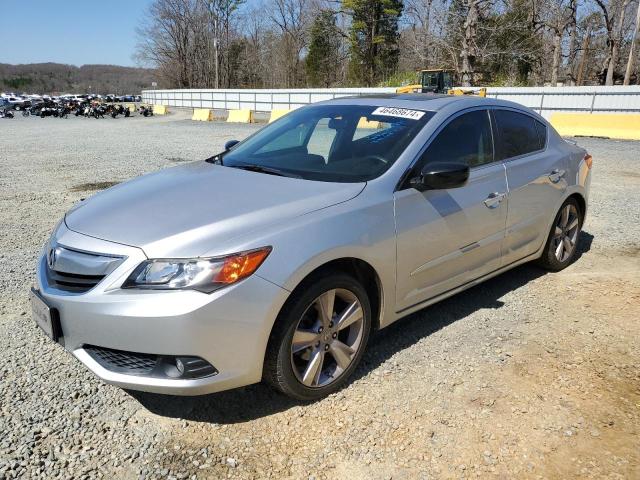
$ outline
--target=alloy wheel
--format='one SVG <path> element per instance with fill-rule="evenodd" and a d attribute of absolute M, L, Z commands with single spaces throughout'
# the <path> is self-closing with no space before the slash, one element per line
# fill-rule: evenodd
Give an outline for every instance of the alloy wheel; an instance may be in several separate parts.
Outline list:
<path fill-rule="evenodd" d="M 325 292 L 313 301 L 307 308 L 298 323 L 291 342 L 291 363 L 297 379 L 304 385 L 311 388 L 324 387 L 334 382 L 346 371 L 353 361 L 362 344 L 364 329 L 364 313 L 361 303 L 353 292 L 343 289 L 333 289 Z"/>
<path fill-rule="evenodd" d="M 555 226 L 554 236 L 552 245 L 556 259 L 560 262 L 564 262 L 571 257 L 575 249 L 579 230 L 579 214 L 574 204 L 568 204 L 563 208 Z"/>

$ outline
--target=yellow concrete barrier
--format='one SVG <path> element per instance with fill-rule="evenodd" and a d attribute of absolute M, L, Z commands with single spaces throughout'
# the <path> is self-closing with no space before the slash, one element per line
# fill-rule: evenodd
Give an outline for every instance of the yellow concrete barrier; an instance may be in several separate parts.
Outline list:
<path fill-rule="evenodd" d="M 455 89 L 451 89 L 446 92 L 450 95 L 458 96 L 467 95 L 475 95 L 481 97 L 486 97 L 487 92 L 485 87 L 478 89 L 465 89 L 459 88 Z"/>
<path fill-rule="evenodd" d="M 240 110 L 230 110 L 226 122 L 242 123 L 253 123 L 253 111 L 246 109 Z"/>
<path fill-rule="evenodd" d="M 209 109 L 206 109 L 194 108 L 192 119 L 192 120 L 197 121 L 213 121 L 213 111 Z"/>
<path fill-rule="evenodd" d="M 269 124 L 285 115 L 291 111 L 290 109 L 275 109 L 270 112 Z"/>
<path fill-rule="evenodd" d="M 167 106 L 163 105 L 153 105 L 152 110 L 154 115 L 164 115 L 169 113 Z"/>
<path fill-rule="evenodd" d="M 125 103 L 125 108 L 126 108 L 131 112 L 135 112 L 136 110 L 136 105 L 133 103 Z"/>
<path fill-rule="evenodd" d="M 377 129 L 381 128 L 381 122 L 377 121 L 370 121 L 365 117 L 361 117 L 358 123 L 357 128 L 366 129 Z"/>
<path fill-rule="evenodd" d="M 640 114 L 602 114 L 596 113 L 592 114 L 586 113 L 553 113 L 550 119 L 550 122 L 561 136 L 588 136 L 605 137 L 619 139 L 640 140 Z"/>

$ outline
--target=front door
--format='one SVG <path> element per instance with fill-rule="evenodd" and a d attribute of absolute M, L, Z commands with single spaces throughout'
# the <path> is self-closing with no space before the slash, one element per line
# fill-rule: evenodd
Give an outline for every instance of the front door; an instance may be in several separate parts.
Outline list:
<path fill-rule="evenodd" d="M 493 138 L 488 110 L 479 109 L 464 113 L 454 118 L 438 133 L 414 168 L 418 173 L 429 160 L 467 163 L 471 169 L 470 178 L 465 186 L 458 188 L 420 192 L 412 188 L 402 188 L 394 194 L 395 203 L 397 238 L 397 280 L 396 299 L 399 312 L 475 279 L 499 268 L 501 263 L 501 246 L 504 235 L 507 210 L 506 199 L 507 187 L 504 163 L 494 161 Z"/>

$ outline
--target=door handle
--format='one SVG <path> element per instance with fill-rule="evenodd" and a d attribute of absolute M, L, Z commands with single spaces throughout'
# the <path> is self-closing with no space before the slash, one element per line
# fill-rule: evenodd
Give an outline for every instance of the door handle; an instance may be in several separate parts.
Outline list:
<path fill-rule="evenodd" d="M 553 183 L 558 183 L 563 176 L 565 175 L 566 171 L 564 170 L 554 169 L 548 176 L 549 180 Z"/>
<path fill-rule="evenodd" d="M 484 201 L 485 206 L 492 209 L 498 207 L 505 195 L 505 193 L 492 192 Z"/>

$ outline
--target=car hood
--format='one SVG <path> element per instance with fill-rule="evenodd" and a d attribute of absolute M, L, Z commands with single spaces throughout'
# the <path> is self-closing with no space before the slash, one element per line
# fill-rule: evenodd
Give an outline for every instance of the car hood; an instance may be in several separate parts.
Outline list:
<path fill-rule="evenodd" d="M 79 233 L 106 240 L 142 248 L 150 258 L 184 257 L 196 257 L 216 249 L 216 245 L 259 228 L 346 201 L 358 195 L 363 189 L 365 184 L 319 182 L 271 175 L 215 165 L 204 162 L 195 162 L 142 176 L 118 185 L 95 195 L 67 213 L 65 221 L 68 228 Z"/>

